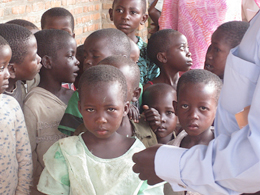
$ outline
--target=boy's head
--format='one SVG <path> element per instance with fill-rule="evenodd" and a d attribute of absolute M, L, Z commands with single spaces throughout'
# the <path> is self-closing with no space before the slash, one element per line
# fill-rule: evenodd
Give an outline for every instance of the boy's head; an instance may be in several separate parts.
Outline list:
<path fill-rule="evenodd" d="M 27 21 L 28 20 L 18 19 L 13 19 L 15 20 L 11 20 L 5 23 L 8 24 L 14 24 L 25 27 L 26 28 L 32 32 L 33 34 L 39 31 L 39 28 L 31 22 Z"/>
<path fill-rule="evenodd" d="M 61 7 L 56 7 L 48 10 L 42 15 L 41 22 L 41 28 L 44 29 L 54 29 L 63 30 L 67 32 L 73 37 L 75 37 L 74 30 L 74 18 L 72 14 L 67 10 Z"/>
<path fill-rule="evenodd" d="M 131 102 L 136 102 L 138 99 L 140 95 L 141 89 L 139 88 L 140 72 L 138 65 L 133 61 L 130 59 L 123 56 L 111 56 L 109 57 L 108 57 L 99 62 L 99 65 L 103 64 L 106 65 L 111 65 L 117 68 L 122 72 L 126 79 L 127 85 L 127 101 Z"/>
<path fill-rule="evenodd" d="M 157 32 L 152 35 L 148 41 L 147 50 L 147 54 L 149 58 L 161 68 L 166 68 L 166 65 L 178 71 L 185 71 L 189 70 L 192 65 L 192 61 L 191 54 L 189 51 L 188 43 L 186 38 L 184 35 L 177 31 L 170 29 L 165 29 Z"/>
<path fill-rule="evenodd" d="M 83 69 L 85 70 L 90 67 L 96 65 L 102 60 L 107 57 L 114 55 L 120 55 L 128 57 L 130 57 L 130 53 L 131 47 L 129 39 L 124 33 L 116 29 L 110 28 L 106 29 L 104 29 L 98 30 L 89 35 L 86 39 L 84 43 L 84 67 Z"/>
<path fill-rule="evenodd" d="M 140 55 L 140 50 L 138 46 L 137 45 L 133 40 L 129 39 L 130 40 L 131 48 L 131 52 L 130 57 L 136 64 L 138 62 Z"/>
<path fill-rule="evenodd" d="M 37 54 L 37 43 L 34 35 L 27 29 L 21 26 L 13 24 L 0 24 L 0 34 L 9 44 L 12 50 L 12 57 L 10 61 L 10 65 L 9 69 L 11 78 L 17 80 L 32 80 L 39 71 L 40 71 L 41 65 L 40 63 L 41 59 Z"/>
<path fill-rule="evenodd" d="M 209 128 L 212 124 L 214 120 L 217 107 L 218 100 L 222 86 L 222 82 L 218 76 L 206 70 L 196 69 L 195 70 L 191 70 L 183 74 L 180 78 L 177 85 L 177 102 L 174 102 L 175 111 L 181 125 L 184 130 L 191 136 L 197 136 Z"/>
<path fill-rule="evenodd" d="M 205 69 L 212 72 L 218 76 L 222 79 L 223 79 L 226 60 L 230 50 L 238 45 L 242 39 L 245 33 L 249 26 L 249 22 L 236 21 L 232 21 L 223 24 L 219 26 L 215 32 L 213 34 L 211 38 L 211 44 L 208 49 L 206 56 L 206 58 L 204 68 Z"/>
<path fill-rule="evenodd" d="M 3 93 L 8 87 L 9 82 L 8 80 L 10 76 L 8 69 L 8 65 L 12 55 L 12 52 L 10 47 L 8 43 L 4 38 L 0 36 L 0 93 Z"/>
<path fill-rule="evenodd" d="M 73 83 L 77 75 L 79 61 L 76 58 L 76 50 L 77 46 L 74 38 L 70 36 L 67 32 L 60 30 L 52 29 L 47 30 L 43 30 L 36 33 L 35 36 L 37 40 L 38 46 L 38 53 L 42 60 L 43 69 L 40 72 L 41 77 L 47 76 L 44 74 L 48 74 L 48 77 L 52 77 L 61 82 Z"/>
<path fill-rule="evenodd" d="M 134 33 L 139 26 L 141 23 L 141 25 L 145 24 L 146 20 L 148 19 L 148 15 L 146 13 L 146 0 L 114 0 L 112 5 L 112 9 L 109 9 L 110 18 L 114 23 L 117 29 L 121 30 L 122 31 L 127 35 Z"/>
<path fill-rule="evenodd" d="M 129 104 L 126 100 L 127 96 L 127 86 L 125 78 L 122 72 L 118 68 L 108 65 L 98 65 L 92 67 L 85 71 L 81 77 L 79 84 L 79 100 L 78 104 L 79 110 L 83 117 L 84 124 L 87 129 L 91 133 L 96 137 L 101 138 L 107 138 L 111 136 L 119 127 L 122 121 L 122 117 L 126 116 L 128 110 Z"/>
<path fill-rule="evenodd" d="M 147 105 L 151 108 L 152 108 L 156 109 L 159 113 L 161 118 L 161 127 L 159 127 L 155 133 L 158 138 L 162 138 L 165 137 L 170 134 L 175 130 L 177 122 L 177 116 L 175 115 L 175 111 L 173 105 L 173 101 L 176 101 L 176 93 L 172 86 L 169 85 L 164 83 L 159 83 L 149 86 L 144 92 L 142 98 L 143 105 Z"/>

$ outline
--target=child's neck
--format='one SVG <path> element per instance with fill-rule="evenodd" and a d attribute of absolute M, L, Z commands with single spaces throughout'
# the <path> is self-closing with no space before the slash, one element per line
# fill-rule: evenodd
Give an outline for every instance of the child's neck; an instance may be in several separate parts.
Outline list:
<path fill-rule="evenodd" d="M 175 91 L 176 90 L 177 84 L 179 77 L 179 72 L 177 71 L 171 71 L 173 70 L 168 71 L 163 69 L 161 69 L 160 74 L 157 78 L 153 80 L 154 85 L 156 83 L 165 83 L 170 85 L 174 87 Z"/>
<path fill-rule="evenodd" d="M 132 137 L 133 133 L 133 128 L 130 122 L 128 115 L 124 116 L 126 117 L 123 117 L 121 124 L 117 131 L 117 133 L 126 137 Z"/>
<path fill-rule="evenodd" d="M 89 151 L 94 155 L 100 158 L 106 159 L 110 159 L 119 157 L 126 153 L 132 145 L 134 143 L 135 139 L 126 137 L 121 135 L 116 132 L 113 134 L 108 138 L 104 139 L 100 139 L 96 137 L 91 133 L 88 131 L 81 135 Z"/>
<path fill-rule="evenodd" d="M 188 135 L 182 140 L 180 147 L 184 148 L 188 148 L 188 149 L 196 145 L 200 144 L 204 145 L 208 145 L 211 140 L 214 139 L 214 134 L 210 127 L 209 129 L 208 129 L 200 134 L 201 135 L 196 136 L 192 136 Z"/>
<path fill-rule="evenodd" d="M 9 81 L 8 89 L 7 87 L 6 91 L 11 92 L 15 89 L 17 80 L 15 79 L 9 78 L 8 82 Z"/>
<path fill-rule="evenodd" d="M 165 137 L 157 137 L 158 144 L 166 144 L 173 139 L 173 134 L 172 133 L 170 134 Z"/>
<path fill-rule="evenodd" d="M 137 44 L 138 40 L 138 39 L 135 34 L 136 34 L 136 31 L 133 32 L 129 34 L 127 34 L 128 37 Z"/>
<path fill-rule="evenodd" d="M 56 96 L 62 101 L 67 105 L 70 98 L 74 91 L 66 89 L 62 87 L 62 83 L 56 81 L 52 78 L 49 78 L 44 75 L 43 77 L 42 75 L 40 82 L 38 86 L 45 89 L 46 90 L 50 92 Z M 48 78 L 49 79 L 44 79 L 44 78 Z"/>

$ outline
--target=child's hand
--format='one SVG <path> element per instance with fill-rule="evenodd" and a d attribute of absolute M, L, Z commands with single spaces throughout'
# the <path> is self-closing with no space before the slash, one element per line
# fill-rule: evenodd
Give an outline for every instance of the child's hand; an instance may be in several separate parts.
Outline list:
<path fill-rule="evenodd" d="M 130 105 L 128 115 L 129 119 L 133 119 L 134 122 L 137 123 L 139 122 L 140 115 L 139 110 L 137 107 L 131 104 Z"/>
<path fill-rule="evenodd" d="M 158 131 L 157 130 L 161 125 L 161 121 L 159 112 L 155 109 L 154 108 L 150 108 L 146 105 L 143 105 L 143 107 L 145 119 L 149 124 L 149 125 L 154 132 Z"/>

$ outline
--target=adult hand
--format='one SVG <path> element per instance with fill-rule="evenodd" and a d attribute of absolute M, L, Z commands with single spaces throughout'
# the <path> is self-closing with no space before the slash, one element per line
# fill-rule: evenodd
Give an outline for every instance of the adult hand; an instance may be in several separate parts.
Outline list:
<path fill-rule="evenodd" d="M 156 152 L 161 145 L 157 145 L 150 147 L 138 153 L 135 153 L 133 156 L 133 160 L 135 164 L 133 167 L 133 171 L 137 173 L 140 173 L 138 177 L 142 180 L 147 180 L 148 184 L 151 185 L 153 185 L 162 182 L 163 180 L 158 177 L 155 173 L 155 169 L 154 162 Z"/>
<path fill-rule="evenodd" d="M 156 132 L 157 130 L 161 125 L 161 120 L 159 112 L 155 109 L 153 108 L 149 108 L 149 106 L 145 105 L 143 105 L 143 111 L 144 109 L 143 113 L 145 117 L 145 121 L 146 120 L 153 131 Z"/>

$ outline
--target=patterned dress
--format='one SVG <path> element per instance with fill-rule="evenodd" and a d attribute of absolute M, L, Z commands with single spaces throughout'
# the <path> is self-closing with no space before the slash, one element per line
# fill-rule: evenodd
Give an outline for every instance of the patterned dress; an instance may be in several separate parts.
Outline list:
<path fill-rule="evenodd" d="M 7 195 L 24 195 L 29 194 L 29 186 L 31 182 L 32 174 L 32 164 L 31 149 L 27 131 L 25 123 L 23 114 L 20 106 L 16 100 L 12 97 L 4 94 L 0 94 L 0 166 L 0 194 Z"/>
<path fill-rule="evenodd" d="M 236 20 L 241 20 L 241 0 L 164 0 L 164 3 L 162 13 L 159 22 L 160 29 L 172 29 L 177 30 L 186 36 L 189 44 L 191 55 L 192 53 L 193 64 L 192 69 L 200 68 L 204 68 L 205 55 L 208 47 L 211 41 L 211 36 L 218 26 L 225 22 Z"/>

